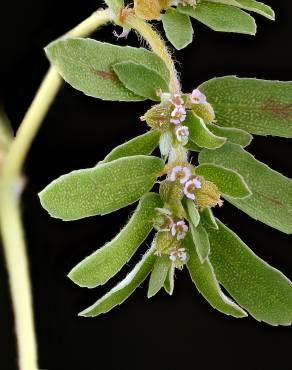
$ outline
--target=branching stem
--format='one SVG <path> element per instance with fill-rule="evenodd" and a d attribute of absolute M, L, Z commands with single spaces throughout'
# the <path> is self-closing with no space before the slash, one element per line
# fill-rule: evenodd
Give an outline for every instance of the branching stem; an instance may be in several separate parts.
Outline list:
<path fill-rule="evenodd" d="M 31 144 L 37 133 L 61 85 L 61 79 L 53 67 L 51 67 L 44 79 L 37 93 L 20 126 L 16 136 L 12 143 L 5 162 L 2 172 L 2 180 L 0 192 L 0 222 L 4 251 L 9 278 L 14 311 L 18 349 L 19 365 L 20 370 L 35 370 L 38 368 L 37 363 L 37 348 L 32 305 L 32 298 L 26 249 L 19 205 L 21 193 L 18 188 L 22 172 L 22 168 Z M 77 37 L 85 36 L 96 30 L 96 28 L 112 20 L 113 16 L 111 10 L 108 9 L 95 12 L 95 13 L 75 28 L 66 34 L 66 36 Z"/>

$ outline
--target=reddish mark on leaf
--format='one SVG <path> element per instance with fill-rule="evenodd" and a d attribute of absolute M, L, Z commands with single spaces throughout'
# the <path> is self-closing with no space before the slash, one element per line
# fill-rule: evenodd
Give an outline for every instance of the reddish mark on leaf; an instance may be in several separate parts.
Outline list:
<path fill-rule="evenodd" d="M 258 195 L 264 198 L 270 202 L 278 206 L 282 207 L 283 205 L 282 201 L 278 198 L 274 196 L 270 195 L 267 195 L 263 193 L 255 191 L 253 191 L 253 193 Z"/>
<path fill-rule="evenodd" d="M 103 79 L 111 80 L 115 80 L 117 79 L 114 73 L 108 71 L 100 70 L 93 69 L 94 74 L 95 74 L 99 77 Z"/>
<path fill-rule="evenodd" d="M 270 98 L 262 105 L 261 109 L 263 112 L 267 112 L 279 117 L 288 119 L 292 119 L 292 104 L 287 104 L 278 102 L 274 100 L 272 99 L 274 98 Z"/>

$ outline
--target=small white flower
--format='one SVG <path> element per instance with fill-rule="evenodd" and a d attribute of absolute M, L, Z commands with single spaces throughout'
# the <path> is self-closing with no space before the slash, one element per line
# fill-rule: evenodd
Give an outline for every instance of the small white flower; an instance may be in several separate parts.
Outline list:
<path fill-rule="evenodd" d="M 182 263 L 180 262 L 184 263 L 187 259 L 187 254 L 185 248 L 178 248 L 180 249 L 175 249 L 171 251 L 169 255 L 169 259 L 173 262 L 177 262 L 178 266 Z"/>
<path fill-rule="evenodd" d="M 194 89 L 191 94 L 190 97 L 191 102 L 194 104 L 200 104 L 206 101 L 206 96 L 202 93 L 201 93 L 199 89 Z"/>
<path fill-rule="evenodd" d="M 179 124 L 183 122 L 186 118 L 186 111 L 184 107 L 182 106 L 178 107 L 176 107 L 171 113 L 171 117 L 170 122 L 174 124 Z"/>
<path fill-rule="evenodd" d="M 188 226 L 186 225 L 185 221 L 182 220 L 177 222 L 172 225 L 171 232 L 172 236 L 176 236 L 177 240 L 183 240 L 188 230 Z"/>
<path fill-rule="evenodd" d="M 181 107 L 184 103 L 183 99 L 182 99 L 181 95 L 177 94 L 175 94 L 171 97 L 170 101 L 173 105 L 177 107 Z"/>
<path fill-rule="evenodd" d="M 185 142 L 186 144 L 189 134 L 189 130 L 187 126 L 179 126 L 175 131 L 177 139 L 180 142 Z"/>
<path fill-rule="evenodd" d="M 202 185 L 201 180 L 201 179 L 197 177 L 197 178 L 192 179 L 186 182 L 186 183 L 184 187 L 184 193 L 186 197 L 191 199 L 194 200 L 195 200 L 195 191 L 196 189 L 200 189 Z"/>
<path fill-rule="evenodd" d="M 118 34 L 114 29 L 113 34 L 117 39 L 123 38 L 127 39 L 129 32 L 130 34 L 130 29 L 123 28 L 122 33 Z"/>
<path fill-rule="evenodd" d="M 187 255 L 185 249 L 186 248 L 179 248 L 178 251 L 178 257 L 182 263 L 183 262 L 186 261 L 187 257 Z"/>
<path fill-rule="evenodd" d="M 191 170 L 187 167 L 179 166 L 177 166 L 173 168 L 170 174 L 169 179 L 171 181 L 175 181 L 179 180 L 181 184 L 183 184 L 187 182 L 191 175 Z"/>

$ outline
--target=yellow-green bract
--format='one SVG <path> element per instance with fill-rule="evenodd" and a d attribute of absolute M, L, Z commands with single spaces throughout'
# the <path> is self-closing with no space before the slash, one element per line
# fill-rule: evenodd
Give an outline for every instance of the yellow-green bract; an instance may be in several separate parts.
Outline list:
<path fill-rule="evenodd" d="M 234 299 L 254 317 L 258 320 L 266 322 L 272 325 L 290 325 L 292 321 L 292 284 L 283 274 L 269 265 L 254 254 L 238 236 L 217 220 L 219 230 L 209 230 L 209 237 L 211 245 L 211 262 L 214 267 L 216 275 L 219 281 Z"/>
<path fill-rule="evenodd" d="M 79 263 L 68 275 L 70 279 L 80 286 L 85 287 L 92 288 L 105 283 L 112 277 L 126 264 L 146 238 L 152 229 L 152 221 L 156 214 L 155 207 L 162 207 L 162 202 L 158 194 L 152 193 L 148 193 L 142 197 L 137 208 L 126 226 L 117 234 L 115 238 Z"/>
<path fill-rule="evenodd" d="M 230 143 L 226 143 L 223 147 L 214 151 L 208 150 L 204 150 L 199 154 L 199 163 L 212 163 L 226 167 L 238 172 L 243 176 L 248 186 L 252 193 L 250 197 L 243 199 L 236 199 L 226 196 L 224 196 L 228 201 L 255 219 L 263 222 L 272 227 L 289 234 L 292 234 L 292 180 L 271 169 L 266 165 L 258 161 L 250 154 L 238 145 Z"/>
<path fill-rule="evenodd" d="M 214 109 L 216 114 L 217 124 L 222 126 L 239 128 L 254 134 L 263 135 L 271 135 L 285 137 L 292 137 L 292 82 L 271 81 L 248 78 L 238 78 L 234 76 L 224 76 L 226 77 L 214 78 L 204 83 L 198 88 L 206 95 L 208 100 Z"/>
<path fill-rule="evenodd" d="M 127 157 L 121 158 L 111 162 L 98 165 L 92 168 L 75 171 L 61 177 L 54 181 L 49 185 L 39 194 L 42 206 L 49 212 L 51 216 L 65 220 L 75 220 L 90 216 L 106 214 L 131 204 L 138 200 L 141 196 L 152 188 L 157 178 L 158 174 L 164 167 L 164 161 L 158 157 L 138 155 L 138 156 Z"/>
<path fill-rule="evenodd" d="M 152 272 L 151 271 L 147 296 L 149 298 L 153 297 L 164 285 L 166 279 L 171 267 L 171 262 L 168 255 L 163 255 L 165 256 L 156 257 Z"/>
<path fill-rule="evenodd" d="M 235 317 L 243 317 L 247 316 L 243 309 L 226 296 L 222 291 L 217 280 L 212 266 L 208 258 L 202 263 L 199 258 L 194 244 L 190 233 L 188 233 L 184 241 L 184 243 L 188 251 L 189 257 L 187 264 L 188 269 L 192 279 L 195 284 L 197 289 L 212 306 L 216 309 L 228 315 L 231 315 Z"/>

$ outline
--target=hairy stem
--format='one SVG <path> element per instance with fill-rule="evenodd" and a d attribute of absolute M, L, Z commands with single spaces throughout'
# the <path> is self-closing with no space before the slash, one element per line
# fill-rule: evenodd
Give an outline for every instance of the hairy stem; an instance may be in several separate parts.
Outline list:
<path fill-rule="evenodd" d="M 155 54 L 156 53 L 164 61 L 169 70 L 170 74 L 170 84 L 169 88 L 171 93 L 180 93 L 180 85 L 174 63 L 170 54 L 167 48 L 163 39 L 159 35 L 153 28 L 153 27 L 143 20 L 134 15 L 131 14 L 127 16 L 125 21 L 123 25 L 128 28 L 132 28 L 136 30 L 148 43 Z"/>
<path fill-rule="evenodd" d="M 19 367 L 22 370 L 35 370 L 38 368 L 37 363 L 37 345 L 34 324 L 32 304 L 32 298 L 26 249 L 23 229 L 21 220 L 19 183 L 23 165 L 32 142 L 36 135 L 46 114 L 56 95 L 61 85 L 61 79 L 52 66 L 44 79 L 18 130 L 15 138 L 8 153 L 2 172 L 2 181 L 0 191 L 0 224 L 3 241 L 4 251 L 9 278 L 14 311 L 18 349 Z M 99 10 L 72 30 L 66 34 L 66 36 L 77 37 L 85 36 L 96 30 L 97 27 L 111 20 L 113 16 L 111 10 Z"/>

